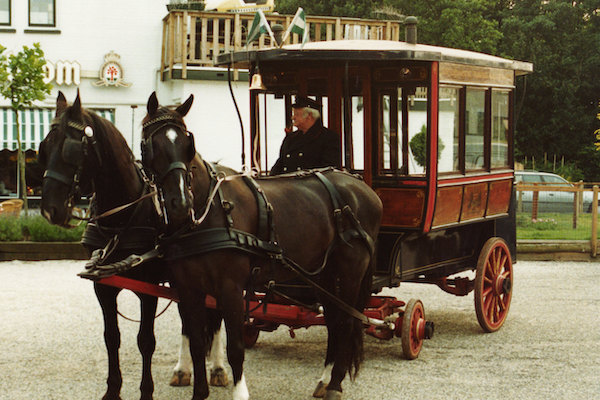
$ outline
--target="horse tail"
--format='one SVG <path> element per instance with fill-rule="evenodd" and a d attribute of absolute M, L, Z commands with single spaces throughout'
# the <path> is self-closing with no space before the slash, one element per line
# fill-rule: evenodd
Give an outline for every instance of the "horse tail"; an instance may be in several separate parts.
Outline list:
<path fill-rule="evenodd" d="M 354 380 L 358 374 L 361 365 L 364 360 L 364 349 L 363 345 L 364 335 L 364 329 L 363 322 L 356 318 L 352 318 L 352 323 L 351 344 L 352 348 L 350 352 L 351 356 L 351 364 L 348 372 L 351 380 Z M 355 307 L 358 311 L 362 313 L 367 305 L 371 294 L 374 269 L 375 269 L 375 252 L 370 258 L 370 259 L 367 269 L 362 279 Z"/>

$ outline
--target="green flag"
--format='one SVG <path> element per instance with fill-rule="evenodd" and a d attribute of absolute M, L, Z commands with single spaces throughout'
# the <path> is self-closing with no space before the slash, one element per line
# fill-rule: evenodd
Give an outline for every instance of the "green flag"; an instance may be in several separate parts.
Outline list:
<path fill-rule="evenodd" d="M 262 10 L 258 10 L 255 14 L 255 16 L 250 29 L 248 33 L 246 45 L 247 46 L 253 41 L 259 38 L 261 34 L 268 33 L 271 38 L 272 43 L 276 43 L 273 33 L 267 20 Z"/>
<path fill-rule="evenodd" d="M 306 23 L 305 14 L 302 8 L 299 7 L 295 15 L 287 29 L 283 38 L 281 42 L 285 42 L 285 41 L 291 33 L 296 33 L 302 37 L 302 48 L 308 40 L 309 30 Z"/>

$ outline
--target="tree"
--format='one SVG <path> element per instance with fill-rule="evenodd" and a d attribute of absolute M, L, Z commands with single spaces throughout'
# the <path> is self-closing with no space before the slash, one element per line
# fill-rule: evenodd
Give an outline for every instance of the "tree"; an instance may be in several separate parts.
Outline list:
<path fill-rule="evenodd" d="M 28 107 L 32 106 L 34 101 L 41 101 L 49 94 L 52 86 L 44 82 L 44 74 L 43 67 L 46 63 L 43 51 L 38 42 L 31 47 L 23 46 L 22 51 L 6 56 L 3 52 L 7 49 L 0 45 L 0 95 L 10 100 L 16 123 L 18 143 L 18 166 L 20 187 L 19 198 L 23 199 L 25 215 L 28 213 L 27 190 L 25 175 L 25 160 L 21 140 L 21 128 L 19 118 L 19 111 L 23 111 Z"/>
<path fill-rule="evenodd" d="M 276 3 L 276 11 L 282 14 L 294 14 L 298 7 L 302 7 L 307 15 L 314 16 L 337 16 L 363 18 L 369 18 L 376 7 L 382 4 L 384 0 L 314 0 L 310 1 L 304 0 L 278 0 Z"/>
<path fill-rule="evenodd" d="M 519 82 L 518 89 L 522 95 L 517 101 L 517 122 L 516 147 L 519 153 L 541 159 L 545 154 L 563 156 L 568 160 L 574 161 L 578 168 L 584 172 L 586 181 L 597 181 L 600 177 L 600 155 L 593 151 L 597 109 L 600 98 L 600 81 L 595 78 L 600 70 L 600 17 L 598 0 L 585 0 L 581 1 L 559 0 L 548 2 L 540 0 L 526 0 L 513 3 L 513 7 L 504 11 L 502 27 L 506 39 L 501 47 L 502 54 L 534 62 L 534 73 Z"/>

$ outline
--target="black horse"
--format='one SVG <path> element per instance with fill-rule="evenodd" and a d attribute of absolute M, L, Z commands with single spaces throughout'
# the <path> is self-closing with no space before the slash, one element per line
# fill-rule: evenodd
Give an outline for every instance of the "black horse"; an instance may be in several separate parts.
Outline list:
<path fill-rule="evenodd" d="M 330 169 L 255 180 L 230 169 L 205 162 L 196 153 L 192 134 L 187 131 L 183 118 L 191 107 L 193 96 L 174 110 L 159 106 L 155 93 L 148 100 L 146 117 L 143 122 L 142 158 L 145 167 L 152 173 L 162 194 L 169 224 L 163 244 L 166 259 L 177 261 L 169 265 L 179 291 L 183 318 L 189 330 L 195 378 L 193 400 L 204 399 L 208 396 L 203 360 L 206 349 L 205 312 L 202 306 L 206 293 L 214 297 L 225 321 L 227 336 L 227 353 L 234 380 L 234 400 L 249 398 L 243 373 L 244 348 L 243 333 L 245 310 L 244 292 L 267 291 L 266 283 L 273 284 L 291 278 L 304 280 L 313 287 L 323 307 L 328 331 L 328 341 L 323 378 L 312 395 L 329 399 L 341 399 L 341 383 L 347 373 L 354 377 L 363 359 L 363 323 L 367 321 L 362 312 L 370 295 L 374 262 L 374 241 L 378 233 L 382 211 L 381 201 L 371 188 L 360 179 L 347 173 Z"/>
<path fill-rule="evenodd" d="M 79 93 L 72 107 L 68 106 L 64 95 L 59 91 L 56 104 L 56 114 L 51 130 L 40 145 L 39 159 L 45 170 L 43 181 L 41 211 L 51 223 L 62 226 L 69 226 L 74 204 L 81 193 L 94 194 L 92 217 L 104 216 L 88 224 L 82 242 L 90 254 L 97 249 L 104 249 L 103 254 L 94 253 L 97 263 L 99 258 L 107 264 L 124 259 L 133 253 L 142 254 L 154 248 L 161 220 L 152 199 L 152 189 L 141 168 L 136 162 L 125 140 L 113 124 L 96 114 L 81 107 Z M 104 319 L 104 336 L 108 354 L 108 369 L 107 390 L 103 398 L 107 400 L 119 399 L 122 380 L 119 364 L 120 335 L 117 318 L 117 297 L 120 289 L 94 282 L 94 289 L 102 310 Z M 143 360 L 141 387 L 141 399 L 151 399 L 154 388 L 151 372 L 151 360 L 155 347 L 154 322 L 157 305 L 157 297 L 136 292 L 141 302 L 141 321 L 138 337 L 138 344 Z M 167 281 L 170 277 L 163 261 L 153 260 L 124 275 L 128 277 L 155 283 Z M 175 369 L 171 385 L 190 385 L 191 363 L 187 338 L 183 335 L 179 361 Z M 222 368 L 224 355 L 218 334 L 214 342 L 213 377 L 210 384 L 226 385 L 227 378 Z M 93 277 L 93 262 L 87 272 Z"/>

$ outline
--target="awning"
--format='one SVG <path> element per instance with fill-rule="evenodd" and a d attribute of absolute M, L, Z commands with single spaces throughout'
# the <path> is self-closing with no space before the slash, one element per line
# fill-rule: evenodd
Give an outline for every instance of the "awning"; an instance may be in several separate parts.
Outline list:
<path fill-rule="evenodd" d="M 22 149 L 26 150 L 30 149 L 37 150 L 41 141 L 50 130 L 50 125 L 55 113 L 55 109 L 39 108 L 32 108 L 19 112 L 19 117 L 21 128 L 21 133 Z M 0 108 L 0 149 L 16 150 L 18 146 L 18 141 L 16 123 L 12 109 L 8 108 Z M 114 109 L 94 109 L 98 114 L 113 123 L 115 119 L 114 113 Z"/>

